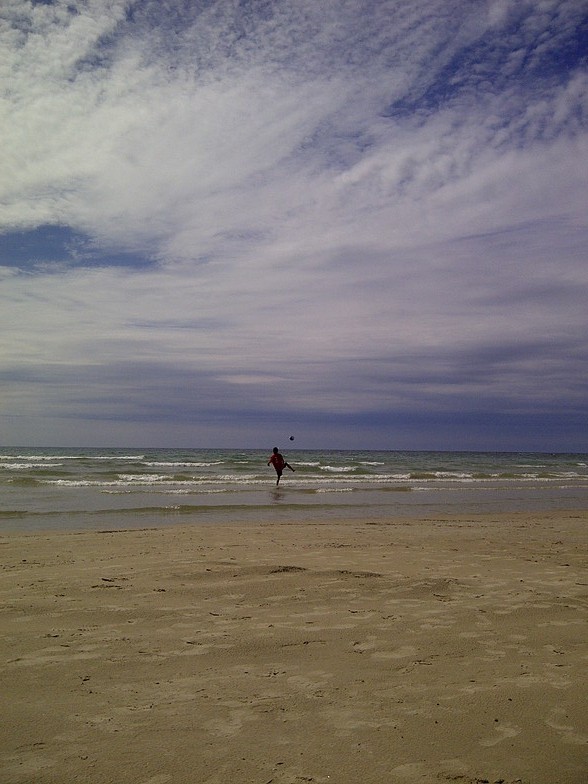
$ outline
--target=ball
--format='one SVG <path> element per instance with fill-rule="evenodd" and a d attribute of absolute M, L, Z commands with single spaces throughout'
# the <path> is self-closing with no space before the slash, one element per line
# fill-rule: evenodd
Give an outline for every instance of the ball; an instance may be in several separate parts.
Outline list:
<path fill-rule="evenodd" d="M 294 436 L 291 435 L 289 438 L 290 441 L 293 441 L 294 440 Z"/>

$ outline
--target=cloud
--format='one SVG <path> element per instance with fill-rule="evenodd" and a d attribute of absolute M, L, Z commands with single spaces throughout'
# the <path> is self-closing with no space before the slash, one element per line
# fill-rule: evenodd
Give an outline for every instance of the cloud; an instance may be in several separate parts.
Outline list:
<path fill-rule="evenodd" d="M 40 412 L 48 417 L 167 423 L 224 421 L 227 434 L 248 416 L 258 424 L 279 408 L 301 417 L 389 417 L 391 412 L 527 411 L 580 410 L 586 389 L 585 331 L 587 178 L 585 8 L 580 1 L 449 3 L 445 0 L 266 3 L 95 0 L 43 3 L 9 1 L 0 12 L 4 91 L 0 116 L 6 135 L 0 155 L 0 260 L 2 287 L 0 358 L 9 393 L 7 413 Z"/>

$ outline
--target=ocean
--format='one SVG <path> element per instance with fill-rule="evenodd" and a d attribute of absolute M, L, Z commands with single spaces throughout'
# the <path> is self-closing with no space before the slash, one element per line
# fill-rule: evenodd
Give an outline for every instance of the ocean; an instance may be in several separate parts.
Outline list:
<path fill-rule="evenodd" d="M 278 488 L 273 468 L 266 465 L 271 450 L 181 449 L 80 449 L 0 448 L 0 531 L 92 530 L 202 523 L 288 522 L 297 520 L 372 519 L 497 512 L 586 509 L 588 502 L 588 454 L 573 454 L 386 451 L 318 451 L 290 450 L 283 453 L 296 472 L 286 469 Z"/>

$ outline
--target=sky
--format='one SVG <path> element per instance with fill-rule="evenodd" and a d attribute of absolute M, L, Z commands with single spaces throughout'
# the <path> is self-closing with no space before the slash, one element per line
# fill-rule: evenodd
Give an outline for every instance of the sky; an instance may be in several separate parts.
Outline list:
<path fill-rule="evenodd" d="M 18 446 L 127 446 L 261 448 L 288 443 L 299 448 L 588 451 L 588 8 L 583 0 L 2 0 L 0 21 L 0 444 Z"/>

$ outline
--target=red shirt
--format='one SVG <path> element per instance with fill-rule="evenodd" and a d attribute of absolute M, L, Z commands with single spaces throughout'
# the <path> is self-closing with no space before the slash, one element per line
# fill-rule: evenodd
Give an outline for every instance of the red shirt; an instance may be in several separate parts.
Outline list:
<path fill-rule="evenodd" d="M 274 466 L 276 470 L 282 470 L 285 465 L 285 461 L 283 457 L 280 453 L 272 454 L 270 458 L 269 457 L 269 462 Z"/>

